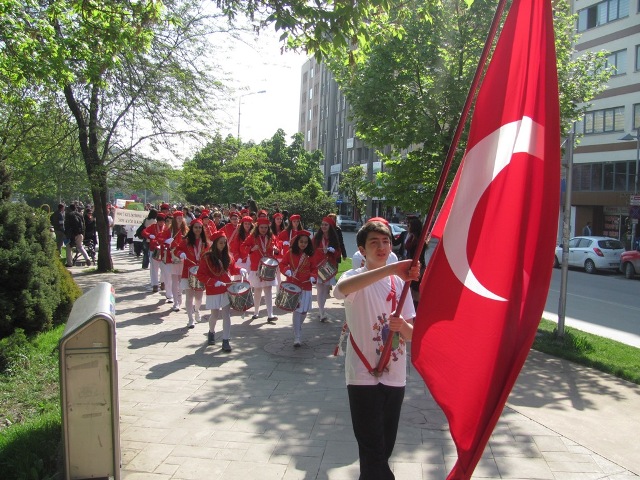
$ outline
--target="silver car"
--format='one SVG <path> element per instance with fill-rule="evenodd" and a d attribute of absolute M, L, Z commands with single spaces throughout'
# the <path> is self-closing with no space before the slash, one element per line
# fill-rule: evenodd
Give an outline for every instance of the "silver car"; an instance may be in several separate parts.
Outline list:
<path fill-rule="evenodd" d="M 337 215 L 337 226 L 341 228 L 341 230 L 346 231 L 350 230 L 351 231 L 356 231 L 358 227 L 358 223 L 356 221 L 345 215 Z"/>
<path fill-rule="evenodd" d="M 620 265 L 620 259 L 621 255 L 625 250 L 623 245 L 619 240 L 608 237 L 588 236 L 581 236 L 570 239 L 568 261 L 569 266 L 584 268 L 587 273 L 594 273 L 600 269 L 607 269 L 618 270 Z M 556 247 L 555 253 L 554 266 L 558 269 L 562 260 L 562 245 Z"/>

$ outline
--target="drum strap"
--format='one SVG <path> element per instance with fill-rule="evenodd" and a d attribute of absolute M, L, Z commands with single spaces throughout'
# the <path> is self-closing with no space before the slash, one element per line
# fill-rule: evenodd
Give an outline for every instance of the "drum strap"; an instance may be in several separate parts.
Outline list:
<path fill-rule="evenodd" d="M 388 357 L 383 365 L 379 365 L 377 370 L 373 368 L 357 345 L 353 338 L 353 336 L 350 332 L 349 336 L 351 345 L 369 373 L 374 376 L 381 376 L 384 371 L 388 371 L 387 366 L 390 359 Z M 397 304 L 396 291 L 394 277 L 390 275 L 391 287 L 390 292 L 386 299 L 387 301 L 391 301 L 392 307 L 392 311 L 394 314 Z M 392 341 L 395 334 L 394 332 L 388 332 L 390 333 L 387 338 L 387 341 Z M 380 349 L 382 352 L 383 348 Z"/>
<path fill-rule="evenodd" d="M 303 253 L 300 258 L 298 265 L 292 273 L 292 277 L 297 278 L 297 273 L 299 270 L 305 263 L 307 259 L 307 255 Z M 293 254 L 291 250 L 290 252 L 290 262 L 292 266 L 293 264 Z"/>

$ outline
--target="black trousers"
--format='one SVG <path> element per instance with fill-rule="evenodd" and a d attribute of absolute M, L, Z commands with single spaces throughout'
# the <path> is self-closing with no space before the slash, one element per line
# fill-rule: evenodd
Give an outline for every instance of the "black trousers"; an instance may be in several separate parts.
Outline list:
<path fill-rule="evenodd" d="M 360 461 L 360 480 L 391 480 L 396 479 L 389 466 L 388 461 L 393 451 L 396 439 L 401 409 L 405 391 L 405 387 L 391 387 L 381 384 L 373 386 L 347 385 L 353 429 L 358 444 Z"/>

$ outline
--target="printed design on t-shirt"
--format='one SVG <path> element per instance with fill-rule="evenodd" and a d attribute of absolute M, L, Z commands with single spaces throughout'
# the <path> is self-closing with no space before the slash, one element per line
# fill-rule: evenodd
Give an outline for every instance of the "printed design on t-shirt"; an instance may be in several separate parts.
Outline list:
<path fill-rule="evenodd" d="M 377 317 L 377 321 L 373 326 L 374 336 L 372 339 L 376 344 L 376 354 L 379 355 L 382 353 L 383 347 L 389 336 L 391 334 L 386 313 L 383 313 Z M 405 340 L 399 335 L 393 335 L 392 340 L 392 346 L 390 360 L 393 361 L 397 361 L 400 355 L 404 355 L 406 348 Z"/>

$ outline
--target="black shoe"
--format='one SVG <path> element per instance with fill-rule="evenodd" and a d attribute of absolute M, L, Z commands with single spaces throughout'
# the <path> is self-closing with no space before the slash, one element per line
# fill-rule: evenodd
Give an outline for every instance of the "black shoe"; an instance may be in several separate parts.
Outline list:
<path fill-rule="evenodd" d="M 258 315 L 254 315 L 256 314 L 252 315 L 251 320 L 254 320 L 258 318 Z"/>
<path fill-rule="evenodd" d="M 208 345 L 215 345 L 215 336 L 214 332 L 209 331 L 208 334 Z"/>
<path fill-rule="evenodd" d="M 267 322 L 272 323 L 278 320 L 278 317 L 274 316 L 267 318 Z"/>
<path fill-rule="evenodd" d="M 223 339 L 222 343 L 222 347 L 221 347 L 224 352 L 231 352 L 232 350 L 231 346 L 230 348 L 229 340 L 227 339 Z"/>

